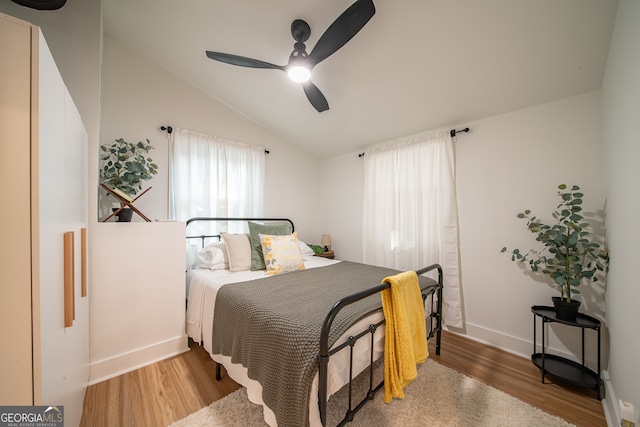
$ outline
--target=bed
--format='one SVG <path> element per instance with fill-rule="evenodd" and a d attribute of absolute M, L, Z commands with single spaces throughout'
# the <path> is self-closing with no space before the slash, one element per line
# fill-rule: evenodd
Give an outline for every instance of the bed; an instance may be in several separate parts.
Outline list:
<path fill-rule="evenodd" d="M 187 334 L 196 342 L 201 344 L 216 363 L 218 380 L 220 375 L 220 365 L 224 366 L 229 376 L 247 388 L 248 399 L 263 406 L 264 420 L 271 426 L 326 425 L 327 399 L 367 368 L 372 379 L 373 363 L 384 354 L 384 322 L 379 293 L 390 285 L 381 283 L 382 278 L 395 274 L 397 270 L 314 256 L 308 245 L 297 240 L 293 222 L 287 219 L 243 218 L 193 218 L 187 222 L 187 241 L 189 258 L 187 262 Z M 442 298 L 442 268 L 436 264 L 418 270 L 426 318 L 428 337 L 436 339 L 436 354 L 440 353 Z M 292 270 L 276 271 L 281 265 L 273 266 L 272 246 L 267 245 L 270 238 L 277 242 L 286 242 L 290 250 L 295 243 L 303 264 L 296 268 L 297 257 Z M 251 250 L 255 250 L 256 229 L 260 231 L 277 231 L 273 235 L 258 233 L 264 244 L 262 256 L 267 270 L 247 268 L 246 260 L 239 268 L 234 252 L 245 254 L 247 239 Z M 346 414 L 340 425 L 347 423 L 384 384 L 370 381 L 369 394 L 358 403 L 353 405 L 349 397 Z M 190 226 L 204 223 L 216 223 L 214 230 L 230 229 L 233 223 L 236 232 L 190 233 Z M 244 242 L 239 252 L 234 239 Z M 250 233 L 237 231 L 246 224 Z"/>

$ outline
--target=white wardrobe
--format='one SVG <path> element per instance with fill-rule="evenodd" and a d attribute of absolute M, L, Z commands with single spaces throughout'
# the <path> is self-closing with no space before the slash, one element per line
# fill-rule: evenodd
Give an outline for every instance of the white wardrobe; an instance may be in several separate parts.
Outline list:
<path fill-rule="evenodd" d="M 0 405 L 64 405 L 65 426 L 77 426 L 80 421 L 89 372 L 89 290 L 86 254 L 88 250 L 87 221 L 87 135 L 78 112 L 63 81 L 39 28 L 0 13 L 0 182 L 0 343 Z"/>

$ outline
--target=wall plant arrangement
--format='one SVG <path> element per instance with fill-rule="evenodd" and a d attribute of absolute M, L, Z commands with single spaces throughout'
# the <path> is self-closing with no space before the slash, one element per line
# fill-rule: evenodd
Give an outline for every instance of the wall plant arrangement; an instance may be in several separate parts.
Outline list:
<path fill-rule="evenodd" d="M 142 183 L 151 179 L 158 171 L 158 167 L 147 154 L 154 148 L 146 138 L 146 143 L 141 141 L 134 143 L 126 141 L 122 138 L 118 138 L 111 145 L 102 145 L 100 158 L 102 165 L 100 172 L 100 182 L 119 193 L 126 193 L 123 195 L 132 197 L 142 190 Z M 129 209 L 125 209 L 126 213 L 122 215 L 123 221 L 130 221 L 131 214 Z"/>
<path fill-rule="evenodd" d="M 553 298 L 557 316 L 569 320 L 574 320 L 579 308 L 580 302 L 572 299 L 574 295 L 580 294 L 579 286 L 585 281 L 598 282 L 598 272 L 606 273 L 609 261 L 608 251 L 595 241 L 590 224 L 584 220 L 582 213 L 583 194 L 577 184 L 570 187 L 562 184 L 557 187 L 561 201 L 552 215 L 556 222 L 548 225 L 532 214 L 530 210 L 519 213 L 516 217 L 527 220 L 527 229 L 536 236 L 536 240 L 542 244 L 542 249 L 531 249 L 526 252 L 516 249 L 511 250 L 511 260 L 515 262 L 527 263 L 531 271 L 544 274 L 551 278 L 554 286 L 562 296 Z M 507 248 L 503 247 L 501 252 L 506 252 Z"/>

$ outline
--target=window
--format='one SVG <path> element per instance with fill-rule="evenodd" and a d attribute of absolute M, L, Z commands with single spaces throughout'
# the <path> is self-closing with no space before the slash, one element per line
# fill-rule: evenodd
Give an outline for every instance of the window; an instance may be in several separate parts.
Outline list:
<path fill-rule="evenodd" d="M 186 130 L 175 128 L 171 135 L 169 161 L 169 214 L 171 219 L 185 221 L 194 217 L 261 217 L 263 212 L 265 153 L 263 148 L 248 145 Z M 216 233 L 220 231 L 243 232 L 243 230 L 193 230 L 189 232 Z"/>
<path fill-rule="evenodd" d="M 365 159 L 365 182 L 363 220 L 363 262 L 401 270 L 415 270 L 438 262 L 442 266 L 444 274 L 443 301 L 448 306 L 446 324 L 462 328 L 458 256 L 457 207 L 455 185 L 455 170 L 452 141 L 449 133 L 441 132 L 433 135 L 420 137 L 367 151 Z"/>

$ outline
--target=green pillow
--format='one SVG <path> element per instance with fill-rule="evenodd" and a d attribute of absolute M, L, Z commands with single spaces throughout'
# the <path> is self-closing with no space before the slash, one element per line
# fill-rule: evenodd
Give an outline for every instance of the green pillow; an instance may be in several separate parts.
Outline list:
<path fill-rule="evenodd" d="M 260 224 L 252 222 L 248 222 L 249 234 L 251 246 L 251 270 L 253 271 L 266 269 L 262 248 L 262 245 L 260 239 L 259 234 L 268 235 L 288 235 L 292 233 L 291 226 L 288 224 L 276 224 L 270 225 Z"/>

